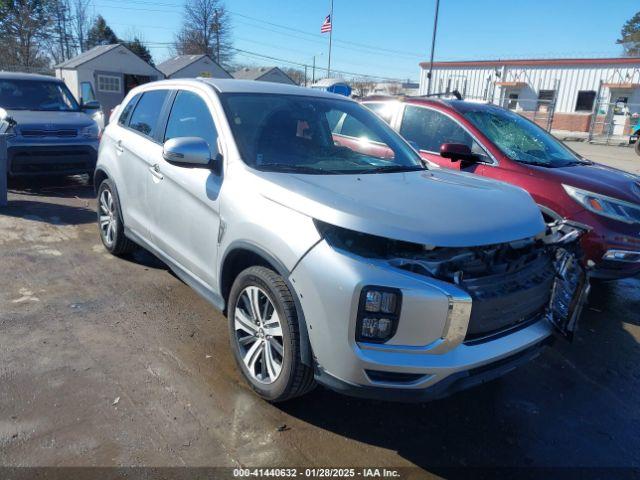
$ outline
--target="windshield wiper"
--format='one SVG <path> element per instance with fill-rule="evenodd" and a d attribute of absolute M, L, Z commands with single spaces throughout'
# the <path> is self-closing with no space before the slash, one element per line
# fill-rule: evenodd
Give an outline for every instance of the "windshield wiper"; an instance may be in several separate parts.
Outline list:
<path fill-rule="evenodd" d="M 370 169 L 365 169 L 357 171 L 357 173 L 394 173 L 405 172 L 420 171 L 427 170 L 427 168 L 423 166 L 417 165 L 413 166 L 393 165 L 388 165 L 384 166 L 378 166 L 374 168 Z"/>
<path fill-rule="evenodd" d="M 300 165 L 272 164 L 260 165 L 259 169 L 263 171 L 283 172 L 292 173 L 324 174 L 336 174 L 343 173 L 338 171 L 321 169 Z"/>

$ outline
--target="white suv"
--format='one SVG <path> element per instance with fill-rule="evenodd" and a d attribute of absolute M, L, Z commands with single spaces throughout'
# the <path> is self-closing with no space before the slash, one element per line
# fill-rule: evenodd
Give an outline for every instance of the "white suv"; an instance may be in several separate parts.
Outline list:
<path fill-rule="evenodd" d="M 573 251 L 580 231 L 563 224 L 547 229 L 533 200 L 519 188 L 458 173 L 426 168 L 414 150 L 378 116 L 345 97 L 298 87 L 253 81 L 200 79 L 157 81 L 132 90 L 103 134 L 94 182 L 98 189 L 98 219 L 102 241 L 109 251 L 119 256 L 140 245 L 157 255 L 184 281 L 228 316 L 232 348 L 240 369 L 254 390 L 266 400 L 281 401 L 307 392 L 317 381 L 338 391 L 360 396 L 414 400 L 436 398 L 501 374 L 533 356 L 550 337 L 553 322 L 567 335 L 573 328 L 589 285 Z"/>

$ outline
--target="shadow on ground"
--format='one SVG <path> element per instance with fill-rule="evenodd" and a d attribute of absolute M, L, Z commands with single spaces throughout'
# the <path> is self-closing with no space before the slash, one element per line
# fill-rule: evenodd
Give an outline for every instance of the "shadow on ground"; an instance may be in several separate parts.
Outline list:
<path fill-rule="evenodd" d="M 44 222 L 54 225 L 77 225 L 91 223 L 96 221 L 96 213 L 91 209 L 86 206 L 61 205 L 37 201 L 25 200 L 12 200 L 7 207 L 0 207 L 0 215 Z"/>
<path fill-rule="evenodd" d="M 87 175 L 65 176 L 48 176 L 18 177 L 10 178 L 8 186 L 9 192 L 22 195 L 50 197 L 91 199 L 96 197 L 91 180 Z"/>

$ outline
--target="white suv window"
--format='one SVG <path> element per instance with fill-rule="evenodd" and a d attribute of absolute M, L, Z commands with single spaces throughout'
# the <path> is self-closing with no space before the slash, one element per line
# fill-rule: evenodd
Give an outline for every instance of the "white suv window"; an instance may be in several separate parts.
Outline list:
<path fill-rule="evenodd" d="M 178 92 L 171 109 L 165 132 L 164 141 L 174 138 L 183 137 L 199 137 L 205 140 L 208 144 L 210 148 L 216 146 L 217 140 L 217 132 L 212 118 L 209 109 L 203 99 L 198 95 L 192 92 L 183 90 Z"/>
<path fill-rule="evenodd" d="M 157 126 L 168 91 L 166 90 L 152 90 L 143 93 L 140 99 L 137 103 L 129 121 L 129 128 L 137 131 L 147 136 L 151 137 L 155 136 Z"/>

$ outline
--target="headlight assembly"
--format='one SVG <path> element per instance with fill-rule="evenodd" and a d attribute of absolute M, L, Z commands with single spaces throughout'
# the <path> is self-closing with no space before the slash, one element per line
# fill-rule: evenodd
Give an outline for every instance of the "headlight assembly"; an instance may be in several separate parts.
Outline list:
<path fill-rule="evenodd" d="M 591 192 L 567 185 L 563 184 L 563 187 L 569 196 L 590 211 L 599 215 L 628 223 L 640 223 L 640 205 L 628 202 L 603 195 Z"/>
<path fill-rule="evenodd" d="M 81 128 L 79 131 L 80 136 L 84 137 L 85 138 L 98 138 L 99 131 L 99 127 L 97 125 L 93 124 L 86 127 Z"/>

